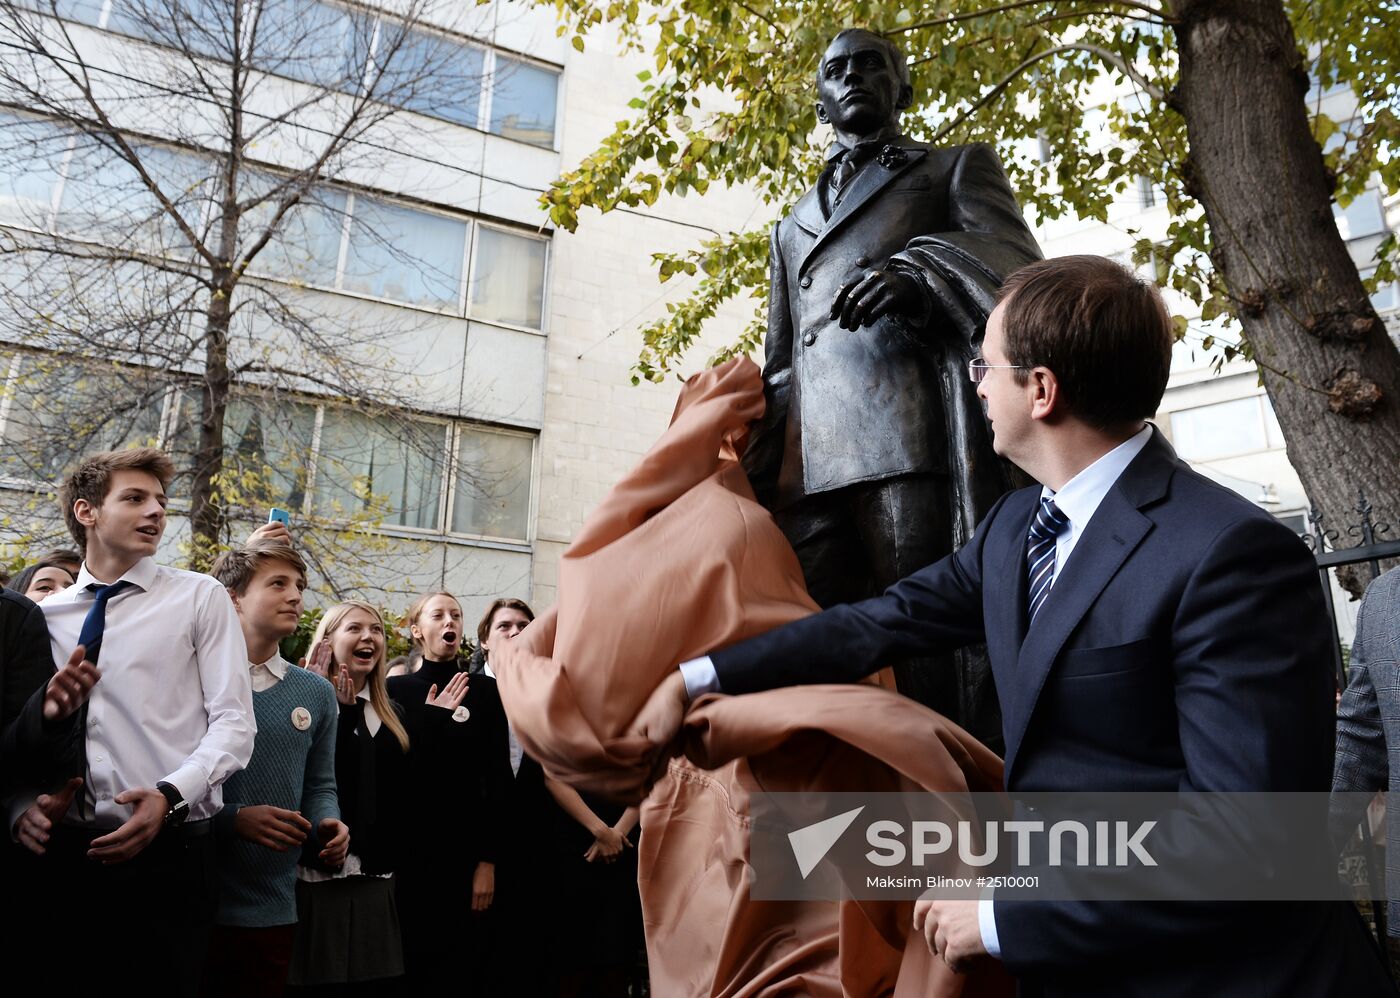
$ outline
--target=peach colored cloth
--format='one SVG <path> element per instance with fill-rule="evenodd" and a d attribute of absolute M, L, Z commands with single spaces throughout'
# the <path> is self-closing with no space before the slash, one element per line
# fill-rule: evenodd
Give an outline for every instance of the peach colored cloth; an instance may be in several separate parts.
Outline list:
<path fill-rule="evenodd" d="M 642 808 L 639 875 L 653 990 L 657 996 L 937 996 L 1010 994 L 1010 982 L 994 964 L 967 976 L 954 975 L 911 930 L 912 902 L 759 902 L 748 899 L 748 799 L 757 791 L 996 791 L 1001 787 L 1001 760 L 960 728 L 914 702 L 874 685 L 801 687 L 736 697 L 709 696 L 692 705 L 682 730 L 682 752 L 648 794 Z M 558 604 L 492 657 L 500 692 L 519 739 L 555 779 L 627 802 L 642 800 L 649 775 L 647 751 L 625 732 L 646 698 L 680 662 L 814 612 L 795 556 L 768 512 L 756 503 L 738 460 L 748 425 L 764 408 L 757 366 L 742 357 L 688 380 L 670 426 L 636 469 L 612 489 L 560 560 Z"/>

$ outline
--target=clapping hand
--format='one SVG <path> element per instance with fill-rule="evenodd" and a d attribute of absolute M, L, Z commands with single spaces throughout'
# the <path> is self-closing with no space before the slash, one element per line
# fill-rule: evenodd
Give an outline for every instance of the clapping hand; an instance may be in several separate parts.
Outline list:
<path fill-rule="evenodd" d="M 34 803 L 21 816 L 14 829 L 17 840 L 26 848 L 37 855 L 43 855 L 53 826 L 67 812 L 76 793 L 83 783 L 82 778 L 74 777 L 68 781 L 62 789 L 53 794 L 40 795 Z"/>
<path fill-rule="evenodd" d="M 326 679 L 332 679 L 329 672 L 332 656 L 332 650 L 328 639 L 323 638 L 313 646 L 308 657 L 302 663 L 307 670 Z"/>
<path fill-rule="evenodd" d="M 469 674 L 465 672 L 457 672 L 439 694 L 437 684 L 431 685 L 424 704 L 440 707 L 450 711 L 455 711 L 461 704 L 467 693 L 469 684 Z"/>
<path fill-rule="evenodd" d="M 342 665 L 338 669 L 333 683 L 337 699 L 342 705 L 352 705 L 356 702 L 357 696 L 352 679 L 346 667 Z"/>
<path fill-rule="evenodd" d="M 85 660 L 85 647 L 79 644 L 73 652 L 66 664 L 51 677 L 46 687 L 42 710 L 43 720 L 52 722 L 64 719 L 74 713 L 88 698 L 101 673 L 93 663 Z"/>

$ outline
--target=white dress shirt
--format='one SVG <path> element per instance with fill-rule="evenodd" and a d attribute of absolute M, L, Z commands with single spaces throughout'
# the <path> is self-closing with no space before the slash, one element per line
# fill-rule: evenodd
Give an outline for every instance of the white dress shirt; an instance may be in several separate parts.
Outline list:
<path fill-rule="evenodd" d="M 1052 584 L 1062 576 L 1073 550 L 1107 493 L 1151 438 L 1154 429 L 1148 425 L 1079 472 L 1057 492 L 1046 487 L 1042 487 L 1042 498 L 1053 498 L 1058 508 L 1069 520 L 1068 528 L 1058 534 L 1056 546 L 1056 567 Z M 693 699 L 705 693 L 721 691 L 718 675 L 709 656 L 703 656 L 680 664 L 688 699 Z M 998 958 L 1001 954 L 995 921 L 992 896 L 989 890 L 979 901 L 979 925 L 984 945 L 990 955 Z"/>
<path fill-rule="evenodd" d="M 289 665 L 278 653 L 266 662 L 249 664 L 251 684 L 253 692 L 263 692 L 271 688 L 284 678 Z"/>
<path fill-rule="evenodd" d="M 102 829 L 117 828 L 130 816 L 131 808 L 112 803 L 121 792 L 166 782 L 176 787 L 189 807 L 189 820 L 210 819 L 222 806 L 221 783 L 246 765 L 252 754 L 255 730 L 247 651 L 235 609 L 224 587 L 211 577 L 155 564 L 148 556 L 121 577 L 133 585 L 112 597 L 107 604 L 99 666 L 102 676 L 89 697 L 85 735 L 88 770 L 84 786 L 85 808 L 75 803 L 68 820 Z M 61 668 L 77 644 L 82 625 L 96 598 L 88 585 L 103 585 L 83 566 L 74 585 L 40 603 L 48 626 L 55 665 Z"/>

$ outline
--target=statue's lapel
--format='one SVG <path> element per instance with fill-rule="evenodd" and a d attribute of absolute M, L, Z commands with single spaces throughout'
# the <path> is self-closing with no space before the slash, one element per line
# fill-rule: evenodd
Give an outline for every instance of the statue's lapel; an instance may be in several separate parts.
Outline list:
<path fill-rule="evenodd" d="M 912 149 L 897 145 L 887 145 L 871 163 L 854 177 L 846 194 L 818 234 L 817 238 L 803 260 L 798 273 L 804 271 L 813 257 L 840 227 L 895 178 L 923 159 L 928 152 L 923 149 Z M 804 202 L 816 190 L 803 197 Z"/>
<path fill-rule="evenodd" d="M 812 236 L 818 236 L 826 222 L 821 211 L 819 189 L 821 184 L 824 180 L 825 174 L 823 178 L 795 203 L 790 213 L 795 222 Z"/>

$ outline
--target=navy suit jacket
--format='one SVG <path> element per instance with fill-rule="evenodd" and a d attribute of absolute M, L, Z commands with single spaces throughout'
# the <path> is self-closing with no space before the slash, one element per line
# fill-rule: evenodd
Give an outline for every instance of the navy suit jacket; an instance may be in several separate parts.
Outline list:
<path fill-rule="evenodd" d="M 1018 490 L 998 501 L 965 547 L 862 603 L 838 606 L 711 655 L 723 692 L 740 693 L 784 685 L 854 681 L 894 661 L 986 640 L 1002 711 L 1008 791 L 1328 791 L 1331 783 L 1334 731 L 1329 625 L 1315 565 L 1305 545 L 1271 515 L 1194 472 L 1157 432 L 1105 496 L 1030 628 L 1026 619 L 1025 551 L 1040 488 Z M 1342 904 L 1252 905 L 998 900 L 995 909 L 1003 960 L 1029 993 L 1077 995 L 1394 994 L 1355 911 Z"/>

